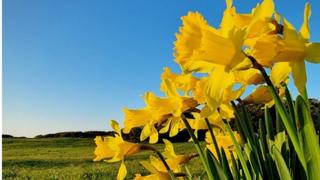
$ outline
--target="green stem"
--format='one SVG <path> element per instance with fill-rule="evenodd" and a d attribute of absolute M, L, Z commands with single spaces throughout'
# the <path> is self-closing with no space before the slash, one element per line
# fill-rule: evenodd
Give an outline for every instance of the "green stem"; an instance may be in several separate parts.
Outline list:
<path fill-rule="evenodd" d="M 195 146 L 196 150 L 197 150 L 201 160 L 207 173 L 209 180 L 213 180 L 214 178 L 212 173 L 211 172 L 210 168 L 206 159 L 203 151 L 198 140 L 195 136 L 190 125 L 187 120 L 184 116 L 183 114 L 181 117 L 181 119 L 182 119 L 185 126 L 186 126 L 187 130 L 193 141 L 193 143 Z"/>
<path fill-rule="evenodd" d="M 155 148 L 151 146 L 147 145 L 141 145 L 140 148 L 142 150 L 148 151 L 152 151 L 156 153 L 164 165 L 171 179 L 174 180 L 176 179 L 174 174 L 172 170 L 170 168 L 162 154 Z"/>
<path fill-rule="evenodd" d="M 247 180 L 251 180 L 252 179 L 250 173 L 245 159 L 242 152 L 241 148 L 234 135 L 228 122 L 226 121 L 224 121 L 224 122 L 226 129 L 228 132 L 231 138 L 236 150 L 238 158 L 239 158 L 244 174 Z"/>
<path fill-rule="evenodd" d="M 301 149 L 296 129 L 292 121 L 286 112 L 286 110 L 275 88 L 265 70 L 255 59 L 255 58 L 251 56 L 247 56 L 251 61 L 253 65 L 253 67 L 259 70 L 263 76 L 267 84 L 275 102 L 275 105 L 276 109 L 281 117 L 281 119 L 286 129 L 291 140 L 295 150 L 296 150 L 298 157 L 304 169 L 307 170 L 306 164 L 302 149 Z"/>
<path fill-rule="evenodd" d="M 176 179 L 174 174 L 171 170 L 165 159 L 161 153 L 157 150 L 155 150 L 156 155 L 157 154 L 164 165 L 165 167 L 168 172 L 171 179 L 174 180 Z"/>
<path fill-rule="evenodd" d="M 210 133 L 215 149 L 217 155 L 219 159 L 219 162 L 222 163 L 222 159 L 221 155 L 216 139 L 214 135 L 214 133 L 212 129 L 211 125 L 208 120 L 209 119 L 205 118 L 205 121 L 207 125 L 209 133 Z"/>

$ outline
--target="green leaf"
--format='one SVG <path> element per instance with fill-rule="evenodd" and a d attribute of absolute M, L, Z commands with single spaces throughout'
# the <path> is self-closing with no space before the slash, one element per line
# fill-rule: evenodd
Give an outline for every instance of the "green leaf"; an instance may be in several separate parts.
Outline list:
<path fill-rule="evenodd" d="M 240 177 L 240 171 L 238 167 L 238 165 L 232 153 L 231 154 L 231 158 L 232 162 L 231 167 L 233 174 L 233 178 L 237 180 L 240 179 L 241 175 Z"/>
<path fill-rule="evenodd" d="M 187 129 L 187 130 L 193 141 L 193 143 L 198 153 L 204 167 L 208 176 L 208 178 L 209 180 L 213 180 L 214 178 L 209 166 L 208 162 L 206 158 L 203 150 L 201 146 L 200 147 L 200 142 L 198 140 L 195 136 L 190 125 L 184 116 L 181 116 L 182 120 Z"/>
<path fill-rule="evenodd" d="M 224 172 L 228 178 L 228 179 L 232 179 L 233 178 L 229 165 L 224 149 L 221 147 L 221 151 L 222 159 L 221 163 L 223 168 Z"/>
<path fill-rule="evenodd" d="M 288 88 L 287 87 L 286 85 L 285 87 L 285 94 L 288 105 L 289 110 L 291 118 L 295 125 L 296 123 L 297 125 L 297 122 L 295 116 L 294 103 L 292 99 L 291 95 Z"/>
<path fill-rule="evenodd" d="M 210 149 L 206 149 L 206 156 L 208 164 L 212 174 L 213 174 L 215 180 L 216 179 L 226 180 L 228 179 L 224 171 L 223 170 L 223 169 L 218 162 L 214 156 L 209 150 Z"/>
<path fill-rule="evenodd" d="M 319 179 L 320 167 L 320 153 L 319 144 L 314 126 L 314 124 L 307 104 L 304 99 L 304 98 L 299 95 L 296 100 L 296 111 L 298 120 L 300 124 L 301 129 L 301 133 L 303 141 L 303 150 L 305 159 L 307 166 L 307 174 L 308 178 L 312 180 Z"/>
<path fill-rule="evenodd" d="M 266 142 L 266 138 L 265 136 L 266 132 L 264 124 L 260 118 L 259 123 L 259 128 L 258 130 L 259 138 L 258 140 L 260 148 L 262 159 L 265 160 L 266 152 L 267 143 Z"/>
<path fill-rule="evenodd" d="M 237 142 L 235 137 L 228 122 L 225 121 L 225 125 L 226 129 L 228 132 L 231 138 L 236 150 L 237 155 L 239 159 L 243 170 L 246 178 L 247 180 L 251 180 L 252 179 L 247 165 L 245 160 L 244 155 L 241 149 L 241 147 L 238 142 Z"/>
<path fill-rule="evenodd" d="M 282 100 L 278 94 L 278 92 L 270 79 L 263 66 L 262 66 L 257 62 L 255 58 L 251 56 L 247 56 L 251 61 L 254 65 L 260 71 L 263 76 L 265 81 L 267 84 L 269 88 L 269 90 L 274 100 L 276 109 L 279 114 L 292 143 L 299 159 L 304 169 L 307 169 L 306 166 L 305 158 L 301 147 L 300 146 L 300 142 L 298 137 L 297 130 L 290 117 L 286 111 L 284 104 L 283 105 Z"/>
<path fill-rule="evenodd" d="M 208 129 L 209 132 L 212 139 L 213 144 L 217 155 L 218 155 L 219 162 L 222 162 L 222 157 L 217 143 L 213 130 L 209 121 L 206 117 L 205 120 L 205 121 L 207 125 Z"/>
<path fill-rule="evenodd" d="M 258 166 L 254 166 L 255 175 L 256 174 L 262 174 L 262 168 L 261 163 L 259 157 L 258 149 L 257 148 L 258 144 L 255 140 L 255 135 L 253 131 L 253 128 L 251 123 L 252 121 L 249 115 L 248 111 L 245 106 L 241 104 L 241 113 L 238 112 L 234 104 L 235 113 L 237 118 L 236 122 L 237 121 L 239 122 L 242 129 L 245 137 L 246 137 L 246 141 L 248 144 L 252 152 L 253 157 L 250 157 L 250 163 Z"/>
<path fill-rule="evenodd" d="M 274 139 L 273 126 L 273 125 L 270 112 L 269 108 L 266 105 L 265 108 L 264 114 L 265 120 L 265 122 L 267 137 L 271 139 L 272 140 Z"/>
<path fill-rule="evenodd" d="M 279 175 L 281 180 L 291 180 L 290 173 L 288 168 L 280 152 L 277 148 L 276 146 L 272 146 L 272 150 L 274 158 Z"/>

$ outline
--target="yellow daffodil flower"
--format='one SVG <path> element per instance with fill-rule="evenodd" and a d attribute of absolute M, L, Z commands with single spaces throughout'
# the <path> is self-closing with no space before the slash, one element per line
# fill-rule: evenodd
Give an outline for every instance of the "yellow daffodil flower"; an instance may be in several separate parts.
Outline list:
<path fill-rule="evenodd" d="M 108 162 L 114 162 L 119 161 L 123 159 L 127 156 L 129 156 L 138 153 L 141 149 L 141 145 L 125 141 L 122 139 L 121 132 L 119 126 L 117 122 L 112 120 L 111 122 L 111 126 L 116 133 L 115 136 L 108 136 L 104 137 L 98 136 L 95 138 L 95 142 L 97 146 L 95 150 L 95 154 L 96 156 L 94 160 L 94 161 L 98 161 L 102 160 L 107 159 Z"/>
<path fill-rule="evenodd" d="M 208 65 L 211 63 L 200 61 L 192 61 L 197 53 L 200 49 L 202 42 L 201 42 L 205 33 L 204 29 L 210 28 L 207 22 L 201 14 L 197 12 L 189 12 L 187 15 L 182 17 L 182 22 L 183 26 L 179 28 L 179 32 L 176 36 L 176 40 L 174 43 L 175 54 L 174 52 L 175 61 L 180 65 L 183 70 L 188 72 L 196 70 L 206 72 L 211 71 L 212 67 Z"/>
<path fill-rule="evenodd" d="M 195 130 L 194 133 L 196 136 L 197 138 L 198 133 L 196 133 L 200 130 L 208 129 L 207 123 L 205 121 L 205 117 L 202 116 L 201 113 L 193 112 L 192 114 L 194 118 L 195 119 L 187 119 L 191 127 L 191 128 Z M 223 124 L 222 118 L 219 112 L 218 111 L 214 111 L 216 112 L 210 113 L 210 114 L 207 118 L 210 124 L 212 124 L 214 127 L 221 128 Z"/>
<path fill-rule="evenodd" d="M 142 161 L 139 163 L 151 173 L 151 175 L 143 176 L 139 175 L 141 174 L 136 174 L 135 180 L 147 180 L 152 178 L 156 179 L 165 180 L 169 180 L 170 178 L 169 174 L 168 174 L 167 170 L 161 160 L 153 156 L 150 156 L 150 161 Z M 174 148 L 171 142 L 165 139 L 164 138 L 165 147 L 163 155 L 166 159 L 167 160 L 165 160 L 170 168 L 174 173 L 178 173 L 181 172 L 181 165 L 182 165 L 188 162 L 193 158 L 197 156 L 196 154 L 181 155 L 177 155 L 174 150 Z"/>
<path fill-rule="evenodd" d="M 111 122 L 111 126 L 116 133 L 115 136 L 108 136 L 104 137 L 98 136 L 95 139 L 96 147 L 94 152 L 95 156 L 94 161 L 98 161 L 105 160 L 108 162 L 112 162 L 123 161 L 125 157 L 130 156 L 139 152 L 142 150 L 142 145 L 137 144 L 128 142 L 123 140 L 121 135 L 121 131 L 119 126 L 117 122 L 112 120 Z M 120 166 L 117 178 L 119 180 L 123 180 L 127 173 L 127 171 L 124 163 L 122 162 Z"/>
<path fill-rule="evenodd" d="M 277 36 L 266 36 L 257 41 L 253 48 L 253 55 L 259 63 L 264 64 L 270 65 L 276 62 L 288 62 L 291 69 L 294 82 L 296 86 L 300 93 L 303 93 L 305 88 L 307 79 L 306 74 L 305 64 L 304 59 L 312 63 L 320 63 L 320 43 L 313 43 L 309 42 L 310 36 L 309 24 L 309 20 L 311 13 L 310 3 L 306 3 L 305 7 L 304 16 L 304 21 L 298 33 L 293 26 L 285 19 L 283 17 L 283 37 Z"/>
<path fill-rule="evenodd" d="M 217 142 L 219 149 L 221 149 L 221 147 L 224 149 L 226 154 L 227 160 L 231 160 L 231 153 L 233 153 L 234 149 L 234 145 L 230 136 L 221 131 L 219 132 L 214 132 L 215 138 Z M 208 133 L 207 131 L 205 140 L 207 144 L 206 146 L 213 154 L 216 158 L 218 158 L 217 155 L 215 148 L 213 144 L 212 138 L 209 132 Z M 235 137 L 236 137 L 237 142 L 241 143 L 241 139 L 239 133 L 235 132 L 233 132 Z"/>
<path fill-rule="evenodd" d="M 160 131 L 161 133 L 165 133 L 170 129 L 170 136 L 175 136 L 179 131 L 180 117 L 183 112 L 198 105 L 197 102 L 193 99 L 189 97 L 180 96 L 174 83 L 168 79 L 164 80 L 163 89 L 167 97 L 163 98 L 157 97 L 153 93 L 149 92 L 145 94 L 145 98 L 146 108 L 139 110 L 131 110 L 125 109 L 124 133 L 128 133 L 134 127 L 139 127 L 143 126 L 143 128 L 140 136 L 140 140 L 143 141 L 149 137 L 149 143 L 156 143 L 158 140 L 158 132 L 155 126 L 159 127 L 161 125 L 165 125 Z"/>
<path fill-rule="evenodd" d="M 262 86 L 259 86 L 249 95 L 242 100 L 244 101 L 242 102 L 250 104 L 255 103 L 261 104 L 259 103 L 265 104 L 269 107 L 273 106 L 274 103 L 273 98 L 269 90 L 269 87 L 265 85 L 260 85 Z"/>
<path fill-rule="evenodd" d="M 184 56 L 183 60 L 176 56 L 177 61 L 184 66 L 184 64 L 188 64 L 187 70 L 199 71 L 201 72 L 206 71 L 210 73 L 206 90 L 206 95 L 207 103 L 210 107 L 213 110 L 217 109 L 222 99 L 222 96 L 225 88 L 231 85 L 233 81 L 232 75 L 230 74 L 230 70 L 246 58 L 241 51 L 245 35 L 245 30 L 235 28 L 234 26 L 222 26 L 219 31 L 208 25 L 202 16 L 198 13 L 189 13 L 187 16 L 183 17 L 183 23 L 182 30 L 190 28 L 197 29 L 199 33 L 185 33 L 186 31 L 180 31 L 180 35 L 177 35 L 176 48 L 176 55 L 185 52 L 183 48 L 188 49 L 189 53 L 188 56 Z M 191 44 L 181 42 L 187 42 L 186 39 L 192 39 L 198 43 L 196 47 Z M 180 45 L 184 47 L 180 48 Z"/>
<path fill-rule="evenodd" d="M 283 97 L 285 93 L 285 88 L 280 84 L 283 83 L 287 84 L 288 82 L 288 78 L 289 74 L 291 71 L 291 69 L 287 62 L 279 62 L 281 63 L 276 63 L 272 68 L 270 75 L 270 78 L 275 87 L 278 88 L 280 97 Z M 257 87 L 254 91 L 243 100 L 243 102 L 248 103 L 261 103 L 266 105 L 270 107 L 274 105 L 274 101 L 273 97 L 270 92 L 269 87 L 265 85 L 262 85 Z"/>
<path fill-rule="evenodd" d="M 199 81 L 198 80 L 195 86 L 195 88 L 192 93 L 193 96 L 196 101 L 200 104 L 204 104 L 206 101 L 205 95 L 205 91 L 207 84 L 208 78 L 206 77 L 201 78 Z"/>
<path fill-rule="evenodd" d="M 165 81 L 167 80 L 172 81 L 172 82 L 177 88 L 177 89 L 182 91 L 186 94 L 188 94 L 189 91 L 194 90 L 195 87 L 198 80 L 197 78 L 193 77 L 191 73 L 185 74 L 173 74 L 167 66 L 165 69 L 164 67 L 164 71 L 161 76 L 162 81 L 161 83 L 160 90 L 165 92 L 166 90 L 166 85 Z"/>
<path fill-rule="evenodd" d="M 233 80 L 237 83 L 239 83 L 243 85 L 255 85 L 259 84 L 264 83 L 264 79 L 260 72 L 256 69 L 251 68 L 246 70 L 235 71 L 233 72 L 234 74 L 235 79 Z"/>
<path fill-rule="evenodd" d="M 252 9 L 251 13 L 245 14 L 241 14 L 237 13 L 235 8 L 232 4 L 232 0 L 226 0 L 227 7 L 224 13 L 220 26 L 221 29 L 231 29 L 234 27 L 238 29 L 246 29 L 247 33 L 244 44 L 249 45 L 255 42 L 261 35 L 266 34 L 276 34 L 279 30 L 279 26 L 276 20 L 273 19 L 272 16 L 274 13 L 274 5 L 273 0 L 265 0 L 260 4 L 259 4 L 254 8 Z"/>

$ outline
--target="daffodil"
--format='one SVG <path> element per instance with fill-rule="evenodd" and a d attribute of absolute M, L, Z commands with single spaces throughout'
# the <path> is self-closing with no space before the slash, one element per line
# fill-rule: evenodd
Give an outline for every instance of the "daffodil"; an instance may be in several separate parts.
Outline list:
<path fill-rule="evenodd" d="M 247 28 L 247 41 L 253 41 L 260 36 L 264 34 L 276 34 L 278 31 L 279 25 L 278 25 L 276 20 L 271 17 L 274 13 L 275 9 L 273 0 L 263 0 L 261 3 L 256 6 L 257 7 L 252 10 L 252 18 L 250 23 Z M 247 43 L 245 44 L 249 44 L 251 43 Z"/>
<path fill-rule="evenodd" d="M 236 28 L 234 24 L 230 24 L 230 26 L 223 26 L 218 30 L 208 25 L 202 16 L 198 13 L 189 13 L 187 16 L 183 17 L 183 25 L 180 29 L 180 34 L 177 35 L 177 40 L 175 44 L 176 56 L 176 59 L 187 71 L 193 71 L 206 72 L 210 73 L 207 86 L 205 91 L 206 97 L 206 102 L 213 111 L 218 108 L 222 100 L 224 90 L 233 83 L 233 77 L 231 74 L 232 69 L 242 62 L 246 58 L 242 52 L 243 41 L 246 34 L 245 30 Z M 193 43 L 187 43 L 189 39 L 197 43 L 196 47 Z M 184 56 L 177 56 L 186 52 L 190 52 Z M 188 31 L 191 28 L 198 32 Z"/>
<path fill-rule="evenodd" d="M 152 178 L 155 179 L 163 180 L 167 180 L 171 179 L 166 168 L 161 160 L 153 156 L 150 156 L 150 161 L 142 161 L 139 163 L 151 173 L 151 175 L 143 176 L 139 175 L 141 174 L 136 174 L 135 180 L 147 180 Z M 164 138 L 165 148 L 163 154 L 163 155 L 166 159 L 165 160 L 169 167 L 174 173 L 178 173 L 181 172 L 181 165 L 182 165 L 188 162 L 193 158 L 197 156 L 196 154 L 181 155 L 177 155 L 174 150 L 174 148 L 171 142 L 165 139 Z"/>
<path fill-rule="evenodd" d="M 235 80 L 234 78 L 235 83 L 238 83 L 244 85 L 255 85 L 259 84 L 264 83 L 264 79 L 260 72 L 256 69 L 250 68 L 251 69 L 235 71 L 233 72 L 234 74 Z"/>
<path fill-rule="evenodd" d="M 305 88 L 307 79 L 306 74 L 305 64 L 304 59 L 312 63 L 320 63 L 320 43 L 313 43 L 309 42 L 310 36 L 309 24 L 309 20 L 311 13 L 310 3 L 306 3 L 304 13 L 304 20 L 299 32 L 283 17 L 283 36 L 265 36 L 258 40 L 253 47 L 253 55 L 259 63 L 271 65 L 272 63 L 281 62 L 287 62 L 291 69 L 294 82 L 296 86 L 300 93 L 304 93 Z"/>
<path fill-rule="evenodd" d="M 192 93 L 193 96 L 196 101 L 200 104 L 204 104 L 206 102 L 205 91 L 207 85 L 208 77 L 204 77 L 202 78 L 198 81 L 197 82 L 195 86 L 195 88 Z"/>
<path fill-rule="evenodd" d="M 172 82 L 177 88 L 177 89 L 182 91 L 187 95 L 190 91 L 194 90 L 195 87 L 198 80 L 197 78 L 193 77 L 191 73 L 184 74 L 178 74 L 172 73 L 168 67 L 164 68 L 164 71 L 161 76 L 162 81 L 161 83 L 160 90 L 162 91 L 166 91 L 166 82 L 164 81 L 168 80 Z"/>
<path fill-rule="evenodd" d="M 253 8 L 251 12 L 246 14 L 241 14 L 236 12 L 236 8 L 231 4 L 233 4 L 232 0 L 226 0 L 227 9 L 224 12 L 222 20 L 220 24 L 220 29 L 230 29 L 234 28 L 241 29 L 246 29 L 247 32 L 244 44 L 249 45 L 255 42 L 261 35 L 268 34 L 276 34 L 279 30 L 279 25 L 276 20 L 271 17 L 274 13 L 274 4 L 273 0 L 264 0 L 254 8 Z"/>
<path fill-rule="evenodd" d="M 210 113 L 211 114 L 207 117 L 205 116 L 200 113 L 196 112 L 192 112 L 192 114 L 193 118 L 191 119 L 187 118 L 188 121 L 192 129 L 194 129 L 194 133 L 196 136 L 197 138 L 198 132 L 199 130 L 203 130 L 208 129 L 208 126 L 205 120 L 205 118 L 207 118 L 209 123 L 215 127 L 220 128 L 222 127 L 223 123 L 222 118 L 219 112 L 218 111 L 214 111 L 216 112 Z M 205 107 L 203 109 L 205 112 Z"/>
<path fill-rule="evenodd" d="M 217 142 L 219 149 L 223 148 L 226 153 L 227 160 L 230 160 L 231 158 L 231 153 L 234 153 L 234 145 L 232 140 L 230 136 L 222 131 L 217 132 L 215 131 L 214 130 L 214 135 Z M 206 146 L 217 158 L 217 155 L 213 142 L 212 138 L 209 132 L 207 132 L 206 135 L 206 139 L 205 139 L 207 144 Z M 238 143 L 239 142 L 240 144 L 241 140 L 239 133 L 235 132 L 233 132 L 234 135 Z"/>
<path fill-rule="evenodd" d="M 280 97 L 283 97 L 285 93 L 285 89 L 282 85 L 282 83 L 288 84 L 288 78 L 289 74 L 291 71 L 291 69 L 287 62 L 281 62 L 276 64 L 272 67 L 272 69 L 270 75 L 270 79 L 273 84 L 278 90 L 280 92 L 278 92 Z M 266 85 L 260 85 L 249 95 L 243 100 L 243 102 L 248 103 L 261 103 L 266 105 L 270 107 L 274 105 L 274 100 L 272 94 L 271 94 L 268 86 Z"/>
<path fill-rule="evenodd" d="M 98 161 L 105 160 L 108 162 L 113 162 L 122 161 L 122 162 L 119 169 L 117 178 L 118 180 L 122 180 L 126 176 L 127 172 L 125 165 L 123 161 L 125 157 L 133 155 L 141 151 L 143 146 L 138 144 L 128 142 L 123 140 L 121 135 L 121 131 L 119 126 L 117 122 L 112 120 L 111 122 L 111 126 L 116 133 L 115 136 L 108 136 L 104 137 L 98 136 L 95 139 L 96 147 L 94 152 L 95 156 L 94 161 Z"/>
<path fill-rule="evenodd" d="M 173 99 L 177 102 L 179 101 L 180 103 L 175 105 L 174 107 L 177 111 L 171 115 L 163 125 L 163 127 L 160 131 L 160 133 L 165 133 L 169 131 L 169 136 L 172 137 L 178 134 L 179 130 L 183 127 L 181 119 L 181 115 L 186 111 L 192 109 L 194 109 L 198 104 L 198 102 L 193 99 L 194 98 L 188 97 L 180 96 L 175 85 L 175 84 L 168 80 L 164 80 L 164 83 L 163 90 L 168 97 L 168 98 Z M 169 129 L 169 125 L 170 127 L 170 132 Z"/>
<path fill-rule="evenodd" d="M 174 56 L 175 56 L 175 60 L 181 67 L 185 71 L 189 72 L 194 70 L 208 72 L 213 68 L 210 66 L 206 66 L 211 63 L 200 61 L 202 62 L 196 61 L 191 60 L 196 58 L 197 51 L 199 51 L 201 46 L 204 33 L 204 29 L 210 28 L 207 22 L 201 14 L 197 12 L 190 12 L 186 15 L 181 18 L 183 26 L 179 28 L 179 32 L 176 36 L 176 41 L 174 42 L 175 48 L 174 46 L 175 51 Z"/>
<path fill-rule="evenodd" d="M 141 150 L 141 145 L 125 141 L 122 139 L 120 127 L 116 121 L 111 120 L 111 126 L 116 133 L 118 133 L 113 136 L 106 136 L 104 137 L 98 136 L 95 138 L 95 142 L 97 146 L 95 149 L 95 153 L 96 157 L 95 157 L 94 161 L 106 160 L 108 162 L 114 162 L 122 160 L 126 157 L 137 153 Z"/>
<path fill-rule="evenodd" d="M 163 126 L 160 132 L 165 133 L 170 130 L 170 136 L 175 136 L 179 131 L 180 122 L 181 114 L 185 111 L 189 109 L 193 108 L 197 106 L 197 102 L 193 98 L 189 97 L 181 96 L 178 92 L 174 82 L 167 79 L 165 79 L 162 87 L 166 95 L 167 96 L 163 98 L 155 96 L 153 93 L 149 92 L 146 93 L 144 99 L 145 99 L 146 107 L 142 109 L 138 110 L 131 110 L 125 109 L 124 133 L 128 133 L 134 127 L 143 127 L 140 137 L 140 140 L 143 141 L 149 137 L 149 143 L 156 143 L 158 140 L 158 132 L 156 127 L 160 127 Z"/>

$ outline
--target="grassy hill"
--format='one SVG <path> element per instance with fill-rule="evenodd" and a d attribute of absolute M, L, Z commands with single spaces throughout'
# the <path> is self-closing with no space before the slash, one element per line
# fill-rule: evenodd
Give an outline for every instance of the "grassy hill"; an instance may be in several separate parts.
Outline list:
<path fill-rule="evenodd" d="M 93 153 L 95 145 L 93 139 L 87 138 L 49 138 L 27 139 L 5 138 L 3 141 L 3 168 L 2 175 L 3 179 L 115 179 L 119 167 L 119 163 L 112 164 L 104 162 L 93 162 L 94 155 Z M 147 159 L 151 152 L 145 152 L 138 155 L 127 159 L 126 163 L 128 170 L 128 179 L 132 179 L 136 173 L 146 174 L 147 172 L 137 161 Z M 175 148 L 177 152 L 196 152 L 192 143 L 175 143 Z M 199 159 L 193 159 L 187 167 L 192 171 L 198 174 L 202 172 Z M 163 144 L 156 144 L 157 148 L 163 149 Z"/>

